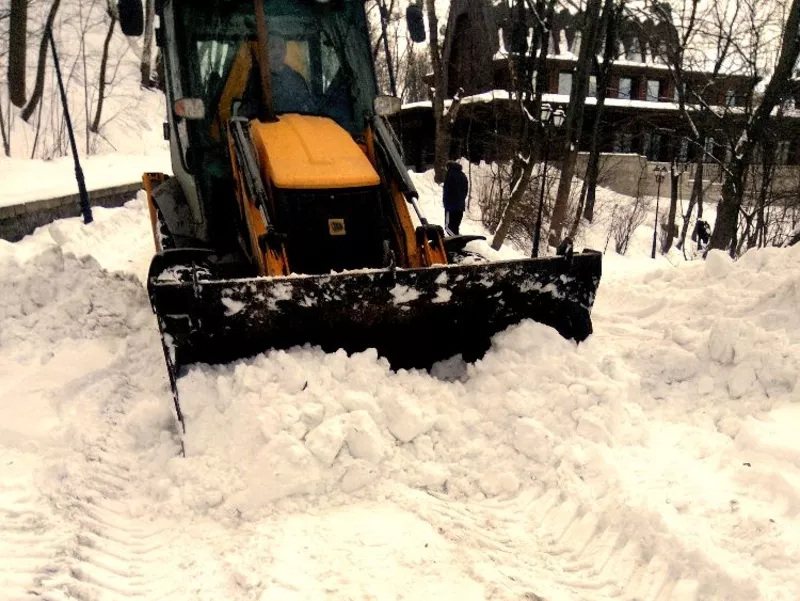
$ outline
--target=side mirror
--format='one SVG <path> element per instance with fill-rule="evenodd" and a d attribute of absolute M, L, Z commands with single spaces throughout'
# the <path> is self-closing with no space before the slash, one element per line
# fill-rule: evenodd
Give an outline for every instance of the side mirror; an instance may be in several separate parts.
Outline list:
<path fill-rule="evenodd" d="M 205 108 L 203 100 L 199 98 L 183 98 L 175 101 L 174 106 L 175 115 L 186 120 L 201 120 L 205 118 Z"/>
<path fill-rule="evenodd" d="M 426 32 L 422 8 L 418 5 L 412 4 L 407 7 L 406 13 L 407 27 L 413 42 L 418 43 L 425 41 L 426 37 Z"/>
<path fill-rule="evenodd" d="M 142 35 L 144 31 L 144 13 L 142 4 L 142 0 L 118 0 L 118 10 L 121 29 L 124 35 L 128 36 L 137 37 Z"/>
<path fill-rule="evenodd" d="M 390 96 L 377 96 L 374 101 L 374 110 L 377 115 L 382 116 L 390 116 L 400 112 L 402 104 L 400 98 L 394 96 Z"/>
<path fill-rule="evenodd" d="M 15 106 L 22 108 L 26 102 L 26 62 L 27 0 L 12 0 L 10 9 L 8 70 L 7 74 L 10 100 Z"/>

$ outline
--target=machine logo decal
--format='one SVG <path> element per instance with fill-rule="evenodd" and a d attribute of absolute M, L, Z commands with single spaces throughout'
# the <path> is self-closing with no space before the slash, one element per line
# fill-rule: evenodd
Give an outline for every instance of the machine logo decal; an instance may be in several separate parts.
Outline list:
<path fill-rule="evenodd" d="M 344 219 L 329 219 L 328 222 L 329 228 L 329 232 L 331 236 L 342 236 L 346 235 L 345 223 Z"/>

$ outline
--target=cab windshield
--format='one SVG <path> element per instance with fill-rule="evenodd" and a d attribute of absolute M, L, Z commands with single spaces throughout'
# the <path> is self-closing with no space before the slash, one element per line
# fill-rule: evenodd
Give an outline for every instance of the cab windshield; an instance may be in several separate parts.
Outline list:
<path fill-rule="evenodd" d="M 324 4 L 311 0 L 265 0 L 267 20 L 273 104 L 276 113 L 295 113 L 328 116 L 355 135 L 363 130 L 365 118 L 371 114 L 376 87 L 362 5 L 357 1 L 342 0 Z M 217 133 L 229 117 L 236 115 L 252 118 L 259 114 L 262 104 L 254 5 L 246 0 L 213 0 L 209 2 L 192 2 L 183 12 L 183 29 L 188 52 L 188 85 L 190 96 L 204 99 L 207 118 L 216 122 Z"/>

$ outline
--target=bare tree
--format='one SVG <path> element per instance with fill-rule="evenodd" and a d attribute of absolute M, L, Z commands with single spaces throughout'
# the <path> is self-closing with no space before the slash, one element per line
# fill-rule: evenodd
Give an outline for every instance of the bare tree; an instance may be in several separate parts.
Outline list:
<path fill-rule="evenodd" d="M 420 61 L 421 53 L 415 51 L 405 24 L 403 8 L 399 0 L 368 0 L 367 5 L 367 13 L 370 32 L 371 46 L 379 89 L 396 95 L 406 102 L 424 100 L 428 98 L 428 90 L 423 79 L 428 71 L 424 70 L 430 65 L 429 59 Z M 415 90 L 410 95 L 410 89 Z"/>
<path fill-rule="evenodd" d="M 638 191 L 632 203 L 619 203 L 613 208 L 609 230 L 609 236 L 613 236 L 615 241 L 615 249 L 617 253 L 624 255 L 627 251 L 632 236 L 635 231 L 645 220 L 649 208 L 642 193 L 642 183 L 646 175 L 647 165 L 644 161 L 640 167 Z"/>
<path fill-rule="evenodd" d="M 666 221 L 662 223 L 662 239 L 661 250 L 662 254 L 666 254 L 671 248 L 677 233 L 676 219 L 677 215 L 679 190 L 681 175 L 680 168 L 678 164 L 678 157 L 674 151 L 670 165 L 670 203 Z"/>
<path fill-rule="evenodd" d="M 0 137 L 2 140 L 4 154 L 7 156 L 10 156 L 10 135 L 6 132 L 5 120 L 2 107 L 2 102 L 0 102 Z"/>
<path fill-rule="evenodd" d="M 677 247 L 683 248 L 695 205 L 698 209 L 698 219 L 702 217 L 703 201 L 703 185 L 706 161 L 718 161 L 709 147 L 708 129 L 737 118 L 726 106 L 722 111 L 712 107 L 708 100 L 727 65 L 731 65 L 731 52 L 735 36 L 742 34 L 739 29 L 740 1 L 733 0 L 725 5 L 701 10 L 700 0 L 685 0 L 678 13 L 666 2 L 653 2 L 650 9 L 663 33 L 655 50 L 668 68 L 674 87 L 679 112 L 688 128 L 688 135 L 681 137 L 681 143 L 687 152 L 690 145 L 695 151 L 694 180 Z M 673 136 L 673 158 L 670 170 L 672 189 L 666 235 L 663 239 L 662 251 L 666 252 L 672 245 L 677 207 L 677 195 L 680 175 L 678 171 L 675 141 Z M 706 72 L 706 77 L 692 77 L 692 72 Z"/>
<path fill-rule="evenodd" d="M 600 134 L 602 127 L 605 102 L 611 82 L 611 68 L 617 57 L 617 45 L 618 33 L 624 9 L 624 0 L 620 0 L 619 4 L 615 4 L 614 0 L 605 0 L 600 27 L 604 33 L 603 48 L 603 61 L 598 64 L 595 58 L 596 84 L 596 106 L 586 172 L 577 211 L 570 234 L 574 239 L 582 217 L 591 223 L 594 217 L 597 181 L 599 173 L 600 155 Z"/>
<path fill-rule="evenodd" d="M 37 104 L 41 101 L 44 88 L 45 71 L 47 62 L 48 38 L 46 32 L 51 30 L 58 10 L 60 5 L 61 0 L 53 0 L 52 4 L 47 17 L 44 33 L 40 42 L 38 57 L 36 78 L 33 91 L 29 100 L 21 114 L 23 120 L 28 121 L 35 111 Z"/>
<path fill-rule="evenodd" d="M 698 210 L 697 219 L 701 219 L 703 214 L 703 188 L 704 166 L 704 153 L 698 153 L 695 162 L 693 183 L 689 201 L 686 212 L 683 216 L 683 223 L 678 243 L 675 245 L 679 249 L 684 248 L 686 237 L 692 218 L 694 208 L 696 205 Z M 705 134 L 701 133 L 699 143 L 701 147 L 705 148 L 706 138 Z"/>
<path fill-rule="evenodd" d="M 443 183 L 449 156 L 452 126 L 457 115 L 461 99 L 460 94 L 455 95 L 447 112 L 445 114 L 445 102 L 447 95 L 447 70 L 442 58 L 442 46 L 439 42 L 439 27 L 435 9 L 435 0 L 425 0 L 426 9 L 430 34 L 429 49 L 433 74 L 434 85 L 432 91 L 432 106 L 434 115 L 435 129 L 434 156 L 434 178 L 437 183 Z M 449 35 L 453 34 L 448 30 Z"/>
<path fill-rule="evenodd" d="M 98 134 L 99 132 L 104 103 L 106 97 L 107 75 L 107 71 L 109 55 L 109 51 L 115 28 L 117 22 L 116 15 L 111 9 L 107 13 L 110 21 L 107 33 L 104 41 L 100 67 L 98 77 L 98 98 L 94 118 L 89 131 Z"/>
<path fill-rule="evenodd" d="M 722 189 L 722 197 L 718 207 L 717 217 L 710 241 L 711 248 L 729 251 L 732 255 L 736 253 L 739 215 L 742 205 L 747 167 L 750 161 L 755 147 L 763 140 L 767 124 L 774 110 L 785 101 L 791 92 L 791 83 L 792 75 L 800 53 L 800 0 L 792 0 L 785 23 L 778 57 L 772 75 L 756 108 L 743 124 L 738 137 L 733 145 L 729 167 L 726 171 Z"/>
<path fill-rule="evenodd" d="M 549 244 L 555 246 L 560 243 L 565 222 L 577 157 L 579 142 L 582 130 L 585 104 L 592 65 L 596 62 L 597 38 L 600 28 L 600 14 L 603 0 L 587 0 L 583 21 L 583 32 L 579 54 L 573 78 L 565 125 L 565 138 L 559 186 L 550 223 Z"/>
<path fill-rule="evenodd" d="M 400 78 L 402 92 L 400 97 L 406 102 L 417 102 L 422 101 L 428 98 L 428 90 L 423 79 L 430 69 L 430 59 L 428 54 L 421 52 L 417 52 L 414 48 L 409 47 L 405 76 Z"/>
<path fill-rule="evenodd" d="M 15 31 L 17 35 L 10 35 L 8 69 L 9 93 L 10 100 L 15 106 L 22 107 L 26 100 L 26 49 L 27 13 L 28 4 L 27 0 L 12 0 L 8 16 L 9 21 L 9 32 Z M 6 153 L 10 152 L 8 148 L 5 131 L 3 131 L 3 140 Z"/>
<path fill-rule="evenodd" d="M 537 0 L 535 5 L 531 7 L 534 20 L 532 41 L 527 51 L 523 50 L 521 60 L 516 61 L 514 80 L 516 106 L 520 132 L 518 150 L 512 162 L 510 184 L 510 192 L 500 216 L 491 245 L 496 250 L 500 249 L 506 238 L 531 181 L 534 165 L 537 164 L 543 138 L 542 125 L 537 118 L 542 109 L 542 95 L 546 86 L 546 69 L 550 35 L 555 9 L 555 0 Z M 516 14 L 516 24 L 527 33 L 527 26 L 521 10 Z M 533 89 L 528 85 L 535 73 L 536 83 Z M 532 105 L 533 116 L 528 108 Z M 523 4 L 518 0 L 517 8 Z"/>

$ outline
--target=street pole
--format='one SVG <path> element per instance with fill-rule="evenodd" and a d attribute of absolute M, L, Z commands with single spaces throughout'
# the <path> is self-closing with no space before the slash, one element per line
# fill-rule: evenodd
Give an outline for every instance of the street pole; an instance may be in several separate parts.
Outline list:
<path fill-rule="evenodd" d="M 657 236 L 658 215 L 659 209 L 660 194 L 660 190 L 661 184 L 664 178 L 663 172 L 657 168 L 655 174 L 656 172 L 657 186 L 657 199 L 655 212 L 654 231 L 652 244 L 651 257 L 654 260 L 656 256 Z"/>
<path fill-rule="evenodd" d="M 550 137 L 550 129 L 546 123 L 543 124 L 545 132 L 545 140 L 543 156 L 543 170 L 540 185 L 540 203 L 539 203 L 532 253 L 532 258 L 538 258 L 539 254 L 540 235 L 541 231 L 546 183 L 547 166 L 549 156 L 548 156 Z"/>

